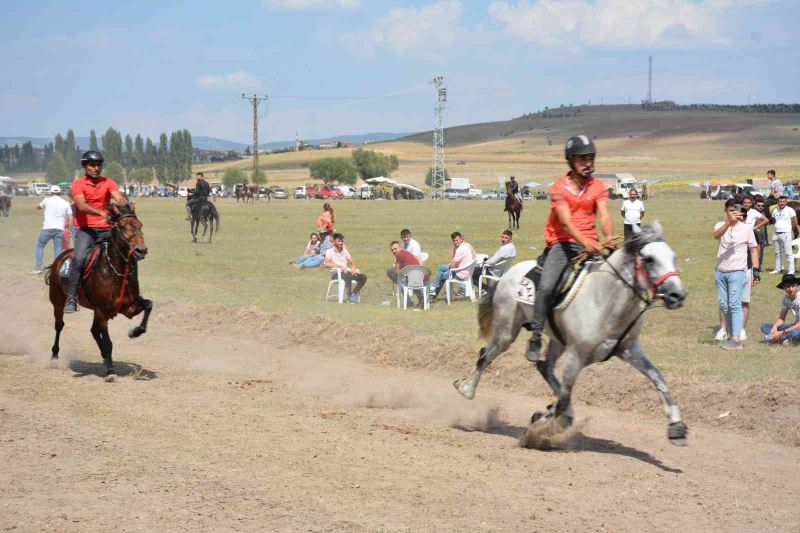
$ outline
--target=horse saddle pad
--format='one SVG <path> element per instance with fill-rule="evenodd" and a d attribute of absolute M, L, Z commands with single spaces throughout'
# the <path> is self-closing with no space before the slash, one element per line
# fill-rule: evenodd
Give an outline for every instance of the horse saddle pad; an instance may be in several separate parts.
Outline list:
<path fill-rule="evenodd" d="M 90 249 L 88 253 L 89 257 L 84 267 L 82 276 L 85 280 L 88 277 L 96 263 L 99 256 L 101 245 L 95 244 Z M 60 266 L 59 272 L 59 276 L 64 279 L 68 279 L 74 258 L 74 250 L 68 250 L 67 256 Z M 107 246 L 107 243 L 102 243 L 102 246 Z"/>
<path fill-rule="evenodd" d="M 553 309 L 563 309 L 570 303 L 579 289 L 586 275 L 597 270 L 603 262 L 589 259 L 573 265 L 564 272 L 557 289 L 553 305 Z M 534 306 L 536 286 L 540 279 L 543 267 L 537 265 L 520 280 L 514 298 L 518 302 Z"/>

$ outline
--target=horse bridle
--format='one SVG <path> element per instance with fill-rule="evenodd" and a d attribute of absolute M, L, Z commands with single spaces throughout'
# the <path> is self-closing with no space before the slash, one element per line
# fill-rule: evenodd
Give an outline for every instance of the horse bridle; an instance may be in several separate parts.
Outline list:
<path fill-rule="evenodd" d="M 651 290 L 652 290 L 651 301 L 656 299 L 664 294 L 658 292 L 659 287 L 668 279 L 674 276 L 680 277 L 678 271 L 670 271 L 663 274 L 654 280 L 653 281 L 646 267 L 642 265 L 641 255 L 637 254 L 635 255 L 636 275 L 637 279 L 642 276 Z"/>

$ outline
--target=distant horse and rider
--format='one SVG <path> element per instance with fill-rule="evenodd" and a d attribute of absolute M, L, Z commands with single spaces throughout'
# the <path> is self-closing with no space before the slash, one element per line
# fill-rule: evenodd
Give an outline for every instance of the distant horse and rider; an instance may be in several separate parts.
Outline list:
<path fill-rule="evenodd" d="M 11 205 L 11 196 L 4 195 L 0 195 L 0 216 L 4 217 L 8 217 L 10 215 Z"/>
<path fill-rule="evenodd" d="M 216 206 L 204 198 L 191 206 L 191 216 L 190 229 L 192 236 L 192 242 L 198 242 L 197 234 L 199 230 L 199 226 L 203 225 L 203 231 L 202 236 L 205 237 L 208 230 L 210 229 L 208 240 L 209 244 L 212 240 L 215 229 L 219 233 L 220 219 Z"/>
<path fill-rule="evenodd" d="M 513 176 L 512 176 L 510 181 L 505 183 L 506 194 L 504 211 L 508 212 L 508 229 L 519 229 L 519 221 L 523 207 L 521 199 L 519 195 L 519 187 Z"/>
<path fill-rule="evenodd" d="M 144 315 L 140 324 L 129 331 L 128 335 L 132 338 L 138 337 L 146 332 L 148 319 L 153 307 L 152 301 L 143 298 L 140 294 L 138 280 L 138 263 L 147 253 L 142 232 L 142 224 L 131 206 L 110 204 L 107 208 L 111 225 L 110 238 L 98 244 L 87 252 L 87 260 L 81 277 L 77 301 L 83 307 L 93 310 L 94 316 L 91 332 L 99 348 L 106 367 L 106 381 L 113 381 L 117 379 L 112 357 L 112 343 L 108 330 L 108 321 L 120 313 L 130 319 L 144 311 Z M 59 341 L 64 325 L 64 309 L 68 293 L 68 270 L 76 267 L 72 248 L 61 253 L 47 270 L 45 281 L 49 286 L 49 297 L 54 309 L 55 335 L 51 359 L 58 360 L 60 348 Z"/>
<path fill-rule="evenodd" d="M 238 204 L 240 200 L 245 203 L 249 202 L 255 202 L 258 196 L 257 188 L 254 186 L 249 186 L 245 183 L 236 186 L 235 193 L 236 201 Z"/>

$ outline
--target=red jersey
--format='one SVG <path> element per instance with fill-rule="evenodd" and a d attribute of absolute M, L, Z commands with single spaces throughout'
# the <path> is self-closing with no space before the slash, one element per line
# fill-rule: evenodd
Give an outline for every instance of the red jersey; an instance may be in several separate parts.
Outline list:
<path fill-rule="evenodd" d="M 395 256 L 396 263 L 399 265 L 400 269 L 404 268 L 408 266 L 415 266 L 421 264 L 418 258 L 406 250 L 401 249 L 397 256 Z"/>
<path fill-rule="evenodd" d="M 595 240 L 598 239 L 596 228 L 596 214 L 597 204 L 608 200 L 608 193 L 607 186 L 592 176 L 586 181 L 582 190 L 577 189 L 569 179 L 569 173 L 567 173 L 550 185 L 551 202 L 550 203 L 551 211 L 545 227 L 545 237 L 548 247 L 557 242 L 577 242 L 566 231 L 558 219 L 555 208 L 561 205 L 567 205 L 570 210 L 572 223 L 582 234 Z"/>
<path fill-rule="evenodd" d="M 74 181 L 71 186 L 71 192 L 73 199 L 78 195 L 83 195 L 87 204 L 94 208 L 104 210 L 112 197 L 111 192 L 119 190 L 118 186 L 112 179 L 102 176 L 96 180 L 91 180 L 85 175 Z M 75 205 L 74 219 L 76 226 L 80 228 L 90 228 L 107 229 L 111 226 L 103 217 L 93 214 L 81 212 Z"/>

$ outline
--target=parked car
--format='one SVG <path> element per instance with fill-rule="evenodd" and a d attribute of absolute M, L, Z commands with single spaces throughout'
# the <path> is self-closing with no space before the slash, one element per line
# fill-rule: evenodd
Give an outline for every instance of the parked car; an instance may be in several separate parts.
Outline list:
<path fill-rule="evenodd" d="M 339 185 L 338 188 L 342 193 L 342 197 L 345 199 L 351 199 L 355 198 L 356 193 L 356 189 L 348 185 Z"/>
<path fill-rule="evenodd" d="M 341 190 L 337 186 L 333 185 L 324 185 L 321 190 L 321 197 L 324 199 L 343 199 L 343 194 Z"/>
<path fill-rule="evenodd" d="M 460 197 L 460 193 L 458 190 L 454 189 L 445 189 L 443 192 L 443 198 L 452 200 L 461 198 Z"/>
<path fill-rule="evenodd" d="M 374 190 L 372 186 L 365 185 L 358 188 L 356 192 L 356 197 L 360 199 L 367 199 L 371 200 L 375 199 L 375 195 Z"/>
<path fill-rule="evenodd" d="M 188 196 L 189 192 L 189 188 L 187 187 L 179 187 L 178 190 L 178 197 L 185 198 Z"/>
<path fill-rule="evenodd" d="M 18 196 L 28 196 L 30 195 L 30 191 L 28 187 L 26 186 L 19 186 L 15 188 L 15 195 Z"/>
<path fill-rule="evenodd" d="M 50 187 L 49 183 L 36 182 L 32 184 L 31 189 L 32 193 L 36 195 L 44 195 L 48 194 Z"/>
<path fill-rule="evenodd" d="M 498 198 L 498 192 L 496 191 L 483 191 L 485 192 L 481 193 L 480 198 L 486 200 L 497 200 Z"/>
<path fill-rule="evenodd" d="M 276 199 L 288 199 L 288 192 L 284 189 L 280 187 L 276 187 L 272 189 L 272 197 Z"/>
<path fill-rule="evenodd" d="M 295 199 L 299 199 L 306 198 L 306 187 L 304 186 L 299 186 L 294 189 L 293 195 Z"/>

